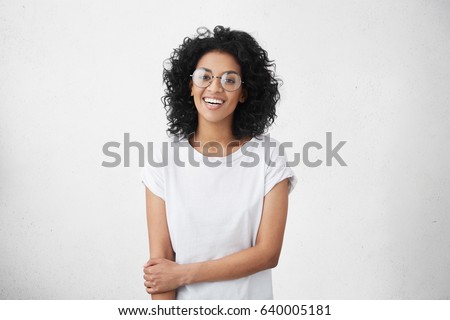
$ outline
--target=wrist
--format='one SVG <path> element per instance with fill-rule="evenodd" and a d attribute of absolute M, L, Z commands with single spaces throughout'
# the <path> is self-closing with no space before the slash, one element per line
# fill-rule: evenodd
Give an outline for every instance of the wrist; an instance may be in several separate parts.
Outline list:
<path fill-rule="evenodd" d="M 194 271 L 195 267 L 194 264 L 181 264 L 183 265 L 179 265 L 182 267 L 181 272 L 182 270 L 181 284 L 182 286 L 194 283 Z"/>

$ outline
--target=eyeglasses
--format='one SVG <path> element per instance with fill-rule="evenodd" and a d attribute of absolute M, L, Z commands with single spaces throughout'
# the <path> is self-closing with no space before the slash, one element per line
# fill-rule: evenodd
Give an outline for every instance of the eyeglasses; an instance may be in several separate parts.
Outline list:
<path fill-rule="evenodd" d="M 224 90 L 230 92 L 238 90 L 243 82 L 239 74 L 233 71 L 229 71 L 222 74 L 222 76 L 214 76 L 210 70 L 201 68 L 195 70 L 191 76 L 193 82 L 197 87 L 204 88 L 208 87 L 213 82 L 214 78 L 220 79 L 221 84 Z"/>

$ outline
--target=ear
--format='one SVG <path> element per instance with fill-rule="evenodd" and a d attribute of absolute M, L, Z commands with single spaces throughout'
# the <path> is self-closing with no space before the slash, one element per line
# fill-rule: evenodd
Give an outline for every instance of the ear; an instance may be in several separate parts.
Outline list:
<path fill-rule="evenodd" d="M 192 79 L 189 84 L 191 91 L 191 96 L 194 96 L 193 90 L 193 86 Z"/>
<path fill-rule="evenodd" d="M 245 88 L 244 87 L 241 93 L 241 97 L 240 95 L 239 101 L 240 103 L 244 103 L 246 101 L 247 97 L 247 92 Z"/>

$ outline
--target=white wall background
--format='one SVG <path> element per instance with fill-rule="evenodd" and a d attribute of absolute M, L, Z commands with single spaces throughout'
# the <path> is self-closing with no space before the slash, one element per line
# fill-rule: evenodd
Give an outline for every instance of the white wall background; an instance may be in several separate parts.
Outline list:
<path fill-rule="evenodd" d="M 217 23 L 250 32 L 276 61 L 278 73 L 285 81 L 277 121 L 270 134 L 281 141 L 293 141 L 295 153 L 308 141 L 325 142 L 325 132 L 331 131 L 336 142 L 347 141 L 340 154 L 349 165 L 312 168 L 301 165 L 294 168 L 300 182 L 290 198 L 289 218 L 281 261 L 274 273 L 274 289 L 276 299 L 450 299 L 450 183 L 448 150 L 450 109 L 450 2 L 443 1 L 146 1 L 16 1 L 0 1 L 0 299 L 147 299 L 143 285 L 142 266 L 148 255 L 143 186 L 140 181 L 137 155 L 129 167 L 103 168 L 102 145 L 109 141 L 123 142 L 123 134 L 128 131 L 136 142 L 159 141 L 165 138 L 166 118 L 160 100 L 162 93 L 162 62 L 185 36 L 193 35 L 198 26 L 214 27 Z"/>

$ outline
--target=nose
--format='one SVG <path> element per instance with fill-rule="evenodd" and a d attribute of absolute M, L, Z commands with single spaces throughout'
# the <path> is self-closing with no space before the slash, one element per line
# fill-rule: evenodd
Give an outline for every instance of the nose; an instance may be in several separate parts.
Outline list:
<path fill-rule="evenodd" d="M 214 76 L 211 81 L 211 83 L 208 87 L 209 90 L 213 92 L 219 92 L 224 90 L 221 83 L 221 79 L 220 77 L 216 77 Z"/>

